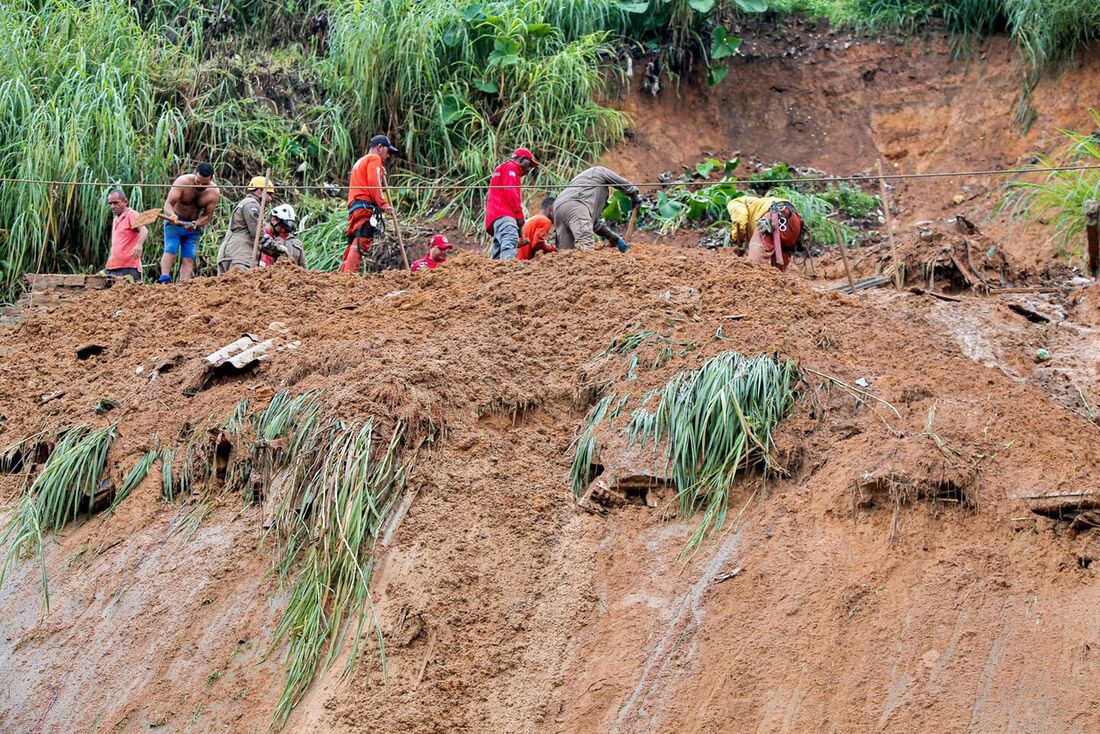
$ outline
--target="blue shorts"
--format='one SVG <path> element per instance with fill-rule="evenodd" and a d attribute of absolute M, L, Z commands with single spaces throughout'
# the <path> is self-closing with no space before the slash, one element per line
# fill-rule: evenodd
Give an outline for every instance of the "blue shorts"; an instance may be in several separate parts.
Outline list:
<path fill-rule="evenodd" d="M 164 241 L 164 253 L 174 255 L 180 255 L 184 258 L 194 260 L 198 243 L 203 232 L 201 228 L 189 230 L 184 227 L 165 222 L 163 229 Z"/>

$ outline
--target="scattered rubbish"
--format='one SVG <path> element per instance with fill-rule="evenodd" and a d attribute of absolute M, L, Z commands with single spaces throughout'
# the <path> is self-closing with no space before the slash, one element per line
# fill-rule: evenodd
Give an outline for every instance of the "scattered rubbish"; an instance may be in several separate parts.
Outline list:
<path fill-rule="evenodd" d="M 76 351 L 76 355 L 77 359 L 83 361 L 88 359 L 93 356 L 99 355 L 105 351 L 106 347 L 99 344 L 91 343 L 79 347 Z"/>
<path fill-rule="evenodd" d="M 44 405 L 52 401 L 63 397 L 67 392 L 63 390 L 59 390 L 51 393 L 45 394 L 40 397 L 40 403 Z"/>
<path fill-rule="evenodd" d="M 1052 355 L 1050 351 L 1044 348 L 1039 348 L 1035 354 L 1035 361 L 1038 363 L 1049 361 L 1051 359 Z"/>
<path fill-rule="evenodd" d="M 713 581 L 715 584 L 723 582 L 736 577 L 742 573 L 743 568 L 739 566 L 729 572 L 718 576 Z"/>
<path fill-rule="evenodd" d="M 96 414 L 102 415 L 119 406 L 118 405 L 117 401 L 111 398 L 103 398 L 98 401 L 94 409 Z"/>
<path fill-rule="evenodd" d="M 870 384 L 867 379 L 861 377 L 854 381 L 854 384 L 860 387 L 865 389 L 870 387 Z"/>

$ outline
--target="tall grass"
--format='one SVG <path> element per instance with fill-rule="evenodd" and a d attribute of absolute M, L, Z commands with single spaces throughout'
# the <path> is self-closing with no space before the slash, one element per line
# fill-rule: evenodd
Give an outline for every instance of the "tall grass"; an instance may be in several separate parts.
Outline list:
<path fill-rule="evenodd" d="M 32 551 L 37 551 L 41 565 L 41 579 L 45 608 L 49 611 L 49 597 L 45 561 L 42 551 L 45 533 L 58 530 L 78 516 L 82 505 L 90 503 L 98 488 L 109 450 L 115 436 L 114 425 L 92 431 L 88 425 L 81 425 L 67 430 L 52 451 L 32 485 L 20 498 L 0 542 L 5 549 L 0 571 L 0 587 L 11 568 L 18 560 Z"/>
<path fill-rule="evenodd" d="M 610 53 L 609 36 L 597 28 L 615 15 L 613 2 L 535 2 L 457 4 L 440 0 L 411 3 L 398 0 L 376 0 L 365 13 L 362 2 L 341 3 L 334 9 L 330 52 L 351 99 L 347 118 L 357 132 L 356 146 L 360 151 L 371 134 L 394 131 L 411 170 L 402 179 L 417 181 L 444 181 L 455 184 L 485 184 L 493 167 L 519 145 L 530 146 L 543 164 L 538 174 L 543 187 L 565 179 L 554 171 L 578 168 L 597 155 L 624 132 L 624 116 L 593 101 L 606 87 L 599 60 Z M 468 224 L 475 222 L 483 204 L 483 192 L 465 191 L 436 203 Z M 417 204 L 427 205 L 430 195 L 419 195 Z"/>
<path fill-rule="evenodd" d="M 247 77 L 269 72 L 263 65 L 226 71 L 226 61 L 205 63 L 202 41 L 168 43 L 163 34 L 170 30 L 152 22 L 143 28 L 134 9 L 124 0 L 13 0 L 0 4 L 0 166 L 0 177 L 60 181 L 57 185 L 12 184 L 0 200 L 0 301 L 13 297 L 22 273 L 34 270 L 85 270 L 102 267 L 107 254 L 109 213 L 103 188 L 74 185 L 78 181 L 146 181 L 162 185 L 200 160 L 213 160 L 228 179 L 227 165 L 247 169 L 239 178 L 270 165 L 285 179 L 292 171 L 299 180 L 315 181 L 335 168 L 345 168 L 351 157 L 351 139 L 343 123 L 340 97 L 321 90 L 316 99 L 284 115 L 246 98 Z M 334 70 L 326 61 L 305 57 L 300 49 L 292 67 L 322 86 L 335 87 Z M 159 205 L 165 190 L 138 187 L 127 192 L 134 208 Z M 155 239 L 146 247 L 155 252 Z"/>
<path fill-rule="evenodd" d="M 1005 197 L 998 206 L 1015 216 L 1052 222 L 1054 226 L 1054 238 L 1064 256 L 1079 256 L 1085 223 L 1082 213 L 1084 202 L 1089 199 L 1100 199 L 1100 170 L 1064 170 L 1049 173 L 1040 181 L 1010 181 L 1005 184 Z M 1065 144 L 1051 154 L 1037 156 L 1036 167 L 1045 168 L 1084 165 L 1100 165 L 1100 140 L 1095 135 L 1064 130 Z M 1095 126 L 1100 130 L 1100 110 L 1090 110 Z"/>
<path fill-rule="evenodd" d="M 768 470 L 779 470 L 772 457 L 774 447 L 773 432 L 794 405 L 798 368 L 793 362 L 768 356 L 749 358 L 735 352 L 727 352 L 707 360 L 698 370 L 678 373 L 656 395 L 656 406 L 651 409 L 643 405 L 635 410 L 626 429 L 632 443 L 663 447 L 665 464 L 677 488 L 681 515 L 687 518 L 702 510 L 702 519 L 683 553 L 686 558 L 724 524 L 728 510 L 728 497 L 740 473 L 752 464 L 761 464 Z"/>

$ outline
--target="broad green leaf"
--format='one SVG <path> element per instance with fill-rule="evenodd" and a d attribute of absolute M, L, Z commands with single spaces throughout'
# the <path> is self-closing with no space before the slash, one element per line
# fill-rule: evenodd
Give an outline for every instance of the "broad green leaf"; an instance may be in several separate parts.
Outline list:
<path fill-rule="evenodd" d="M 462 116 L 466 104 L 465 100 L 457 95 L 449 94 L 442 97 L 440 105 L 440 117 L 442 124 L 449 125 Z"/>
<path fill-rule="evenodd" d="M 474 81 L 474 86 L 481 91 L 488 94 L 496 94 L 499 90 L 499 86 L 496 81 L 488 77 L 484 77 Z"/>
<path fill-rule="evenodd" d="M 547 37 L 552 33 L 553 27 L 548 23 L 543 22 L 541 23 L 535 23 L 527 24 L 526 29 L 528 36 L 539 38 Z"/>
<path fill-rule="evenodd" d="M 742 42 L 740 38 L 730 35 L 725 28 L 719 26 L 713 30 L 711 41 L 711 59 L 717 60 L 729 57 L 736 54 Z"/>
<path fill-rule="evenodd" d="M 735 4 L 743 11 L 753 13 L 758 13 L 767 11 L 769 7 L 767 0 L 734 0 Z"/>
<path fill-rule="evenodd" d="M 647 12 L 649 8 L 649 1 L 644 1 L 642 2 L 623 2 L 618 5 L 620 9 L 625 12 L 634 14 L 638 14 Z"/>
<path fill-rule="evenodd" d="M 721 65 L 723 66 L 711 66 L 708 68 L 707 79 L 707 83 L 709 87 L 714 87 L 721 83 L 728 75 L 730 70 L 728 66 Z"/>
<path fill-rule="evenodd" d="M 709 14 L 714 8 L 717 0 L 689 0 L 690 7 L 701 14 Z"/>

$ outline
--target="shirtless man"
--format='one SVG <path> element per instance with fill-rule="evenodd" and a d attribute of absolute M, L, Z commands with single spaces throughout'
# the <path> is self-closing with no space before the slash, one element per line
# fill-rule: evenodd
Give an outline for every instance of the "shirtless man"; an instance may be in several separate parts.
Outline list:
<path fill-rule="evenodd" d="M 199 164 L 193 173 L 181 175 L 174 182 L 163 207 L 164 225 L 164 253 L 161 259 L 161 273 L 158 283 L 170 283 L 172 270 L 178 255 L 182 260 L 179 270 L 179 280 L 184 281 L 193 278 L 196 249 L 205 225 L 210 222 L 221 195 L 220 189 L 212 183 L 214 170 L 212 164 L 203 162 Z"/>

